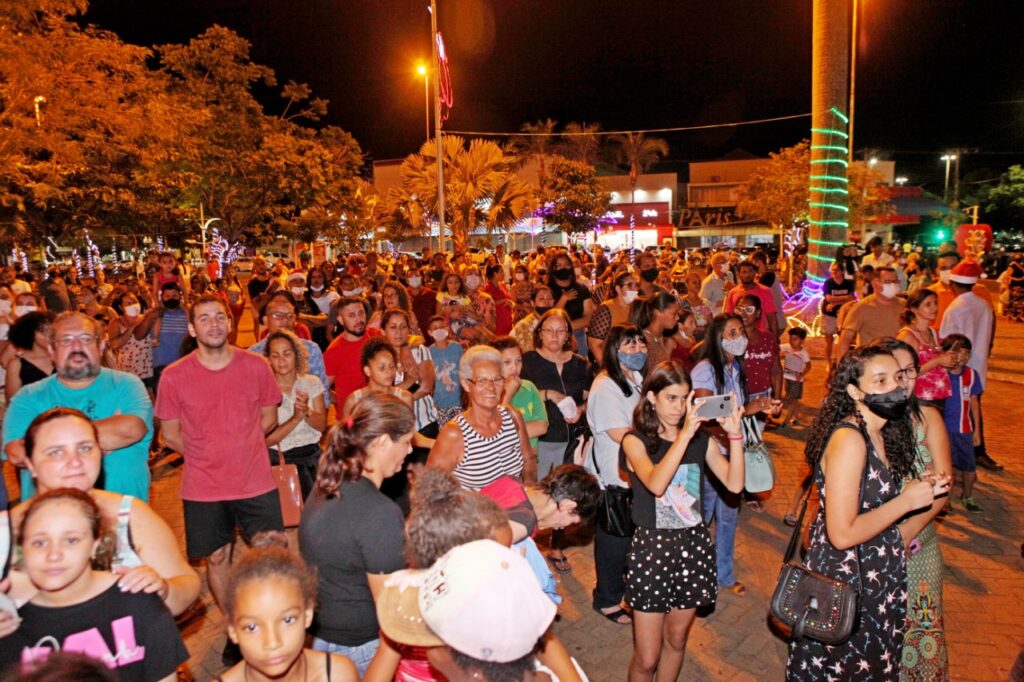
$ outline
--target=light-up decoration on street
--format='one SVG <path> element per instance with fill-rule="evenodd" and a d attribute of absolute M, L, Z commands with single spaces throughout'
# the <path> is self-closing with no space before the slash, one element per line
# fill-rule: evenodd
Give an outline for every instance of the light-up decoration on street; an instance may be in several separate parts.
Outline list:
<path fill-rule="evenodd" d="M 215 226 L 212 230 L 211 240 L 208 246 L 208 250 L 210 254 L 215 260 L 217 264 L 217 279 L 223 277 L 223 270 L 224 266 L 231 262 L 241 254 L 240 244 L 236 242 L 231 244 L 220 234 L 218 229 Z"/>
<path fill-rule="evenodd" d="M 89 276 L 93 278 L 95 277 L 97 262 L 100 258 L 100 253 L 98 248 L 91 238 L 87 230 L 85 230 L 85 235 L 87 246 L 87 261 Z"/>
<path fill-rule="evenodd" d="M 77 273 L 79 279 L 81 279 L 83 275 L 82 264 L 81 257 L 77 248 L 72 249 L 72 260 Z"/>
<path fill-rule="evenodd" d="M 824 157 L 811 160 L 810 195 L 808 206 L 845 214 L 840 217 L 809 221 L 811 226 L 849 228 L 848 213 L 849 182 L 847 177 L 828 172 L 838 166 L 848 168 L 847 158 L 849 154 L 847 126 L 850 120 L 834 106 L 831 110 L 834 120 L 831 128 L 812 128 L 812 132 L 828 137 L 825 143 L 811 146 L 812 150 L 825 152 Z M 799 290 L 786 299 L 783 307 L 789 326 L 805 328 L 810 336 L 821 336 L 820 307 L 825 279 L 807 272 Z M 811 237 L 808 230 L 808 244 L 823 247 L 841 247 L 846 245 L 846 241 L 826 240 Z M 832 263 L 835 258 L 808 252 L 807 259 Z M 784 246 L 788 250 L 790 236 L 788 234 Z"/>
<path fill-rule="evenodd" d="M 111 249 L 111 254 L 113 266 L 113 272 L 116 276 L 119 272 L 119 254 L 117 246 L 117 238 L 115 234 L 113 237 Z"/>
<path fill-rule="evenodd" d="M 439 93 L 441 116 L 442 121 L 446 121 L 453 106 L 453 94 L 447 55 L 441 32 L 436 32 L 436 40 L 438 51 Z"/>
<path fill-rule="evenodd" d="M 164 252 L 165 248 L 165 244 L 164 239 L 162 235 L 158 235 L 156 239 L 156 248 L 158 253 Z"/>

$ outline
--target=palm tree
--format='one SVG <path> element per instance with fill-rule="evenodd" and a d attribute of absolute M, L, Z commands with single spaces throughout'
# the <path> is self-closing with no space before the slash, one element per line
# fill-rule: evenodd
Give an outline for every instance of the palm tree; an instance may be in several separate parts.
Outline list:
<path fill-rule="evenodd" d="M 547 117 L 544 121 L 539 120 L 535 123 L 526 123 L 521 126 L 521 131 L 530 135 L 515 139 L 515 144 L 520 155 L 526 158 L 532 158 L 538 160 L 538 177 L 539 185 L 543 188 L 546 184 L 546 160 L 554 151 L 554 132 L 557 122 Z"/>
<path fill-rule="evenodd" d="M 630 133 L 614 135 L 611 140 L 619 145 L 618 154 L 619 164 L 628 167 L 631 190 L 631 204 L 635 204 L 635 188 L 640 176 L 647 168 L 661 157 L 669 153 L 669 145 L 664 139 L 647 137 L 642 133 Z M 634 218 L 631 212 L 631 228 L 630 243 L 631 259 L 634 246 Z"/>
<path fill-rule="evenodd" d="M 567 124 L 563 131 L 561 143 L 562 155 L 570 159 L 591 164 L 596 160 L 600 147 L 597 134 L 600 129 L 600 124 L 577 123 L 573 122 Z"/>
<path fill-rule="evenodd" d="M 464 251 L 468 244 L 470 232 L 482 225 L 506 229 L 528 213 L 536 205 L 530 187 L 515 176 L 516 159 L 492 141 L 476 139 L 466 145 L 464 137 L 445 135 L 441 146 L 444 153 L 446 216 L 450 214 L 450 226 L 455 252 Z M 433 140 L 424 144 L 419 153 L 411 155 L 402 163 L 401 173 L 403 189 L 417 198 L 431 217 L 437 214 L 436 163 L 437 146 Z"/>

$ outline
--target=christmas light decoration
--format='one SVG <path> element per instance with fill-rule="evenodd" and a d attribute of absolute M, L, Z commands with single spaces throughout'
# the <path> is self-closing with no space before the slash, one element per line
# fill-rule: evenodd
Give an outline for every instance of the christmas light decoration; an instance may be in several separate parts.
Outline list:
<path fill-rule="evenodd" d="M 441 32 L 436 32 L 436 40 L 438 52 L 439 93 L 441 116 L 442 121 L 446 121 L 453 105 L 453 95 L 447 55 Z"/>
<path fill-rule="evenodd" d="M 240 244 L 236 242 L 231 244 L 221 235 L 215 226 L 212 230 L 212 235 L 208 247 L 209 254 L 214 258 L 217 264 L 217 279 L 223 277 L 223 268 L 240 255 Z"/>
<path fill-rule="evenodd" d="M 72 250 L 72 259 L 79 279 L 81 279 L 83 275 L 81 256 L 80 255 L 77 248 Z"/>

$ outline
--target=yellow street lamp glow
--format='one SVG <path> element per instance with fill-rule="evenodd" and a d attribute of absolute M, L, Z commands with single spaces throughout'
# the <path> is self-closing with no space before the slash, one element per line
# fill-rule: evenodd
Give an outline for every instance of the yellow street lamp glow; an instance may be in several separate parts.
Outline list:
<path fill-rule="evenodd" d="M 427 69 L 425 65 L 421 64 L 420 63 L 417 67 L 417 73 L 422 76 L 425 76 L 427 73 Z"/>

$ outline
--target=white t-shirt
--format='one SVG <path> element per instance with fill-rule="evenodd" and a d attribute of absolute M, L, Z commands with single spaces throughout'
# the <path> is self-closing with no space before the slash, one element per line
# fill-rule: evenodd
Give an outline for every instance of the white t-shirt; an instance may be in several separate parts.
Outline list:
<path fill-rule="evenodd" d="M 318 396 L 324 394 L 324 388 L 322 383 L 316 376 L 309 374 L 298 376 L 290 393 L 282 393 L 282 401 L 278 408 L 278 423 L 284 423 L 292 417 L 295 404 L 295 391 L 301 391 L 308 395 L 311 402 Z M 276 446 L 285 451 L 319 442 L 322 434 L 303 420 Z"/>
<path fill-rule="evenodd" d="M 788 380 L 803 382 L 802 374 L 811 360 L 809 352 L 804 348 L 797 350 L 793 350 L 789 343 L 780 345 L 780 353 L 782 356 L 784 378 Z"/>
<path fill-rule="evenodd" d="M 894 257 L 888 253 L 884 252 L 877 257 L 872 253 L 868 253 L 862 258 L 861 267 L 869 265 L 875 268 L 892 265 L 895 261 Z"/>
<path fill-rule="evenodd" d="M 993 312 L 991 306 L 984 300 L 972 292 L 967 292 L 956 297 L 943 314 L 939 334 L 942 338 L 954 333 L 959 333 L 971 340 L 972 350 L 967 364 L 977 372 L 983 389 L 987 382 L 987 369 L 993 329 Z"/>
<path fill-rule="evenodd" d="M 594 462 L 595 458 L 600 469 L 599 482 L 602 488 L 611 485 L 626 487 L 626 483 L 620 475 L 619 458 L 620 444 L 615 442 L 607 433 L 608 429 L 623 428 L 631 428 L 633 411 L 640 399 L 640 383 L 633 376 L 631 395 L 626 398 L 618 385 L 603 371 L 595 380 L 590 390 L 587 401 L 586 418 L 593 434 L 592 455 L 585 458 L 584 466 L 593 474 L 598 475 Z"/>

